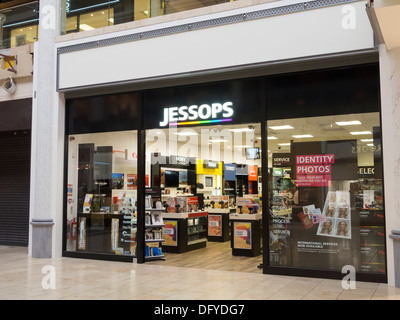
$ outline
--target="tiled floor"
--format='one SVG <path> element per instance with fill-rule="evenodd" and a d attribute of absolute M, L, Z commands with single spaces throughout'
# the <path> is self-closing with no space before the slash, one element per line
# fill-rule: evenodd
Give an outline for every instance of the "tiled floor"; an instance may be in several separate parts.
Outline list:
<path fill-rule="evenodd" d="M 344 291 L 339 280 L 316 279 L 282 276 L 265 275 L 258 273 L 180 267 L 163 264 L 163 262 L 148 264 L 141 264 L 90 260 L 73 258 L 39 259 L 28 256 L 26 248 L 0 246 L 0 300 L 63 300 L 67 299 L 92 300 L 125 300 L 129 299 L 138 300 L 214 300 L 218 299 L 229 300 L 257 300 L 261 299 L 270 300 L 318 300 L 322 299 L 335 300 L 351 300 L 400 299 L 400 289 L 383 284 L 356 282 L 356 289 Z M 45 288 L 52 282 L 47 281 L 50 273 L 42 273 L 48 265 L 55 273 L 55 288 Z"/>

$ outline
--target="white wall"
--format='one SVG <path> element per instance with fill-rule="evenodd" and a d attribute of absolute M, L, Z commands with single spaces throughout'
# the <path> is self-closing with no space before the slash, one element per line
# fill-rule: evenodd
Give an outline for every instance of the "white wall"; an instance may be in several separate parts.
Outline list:
<path fill-rule="evenodd" d="M 59 65 L 59 90 L 71 88 L 134 80 L 208 70 L 306 57 L 373 48 L 373 34 L 365 9 L 365 0 L 345 5 L 334 6 L 230 24 L 135 41 L 60 54 Z M 131 30 L 131 33 L 138 33 L 190 22 L 190 18 L 186 20 Z M 244 8 L 212 15 L 202 16 L 204 20 L 246 12 Z M 280 5 L 285 5 L 289 2 L 279 1 L 258 6 L 251 9 L 253 11 Z M 98 40 L 99 38 L 94 37 L 66 43 L 57 43 L 58 47 Z M 103 38 L 127 34 L 127 31 L 103 36 Z"/>
<path fill-rule="evenodd" d="M 400 48 L 388 52 L 383 44 L 380 49 L 381 92 L 382 114 L 381 112 L 382 122 L 382 140 L 384 155 L 383 154 L 384 166 L 385 208 L 386 222 L 387 248 L 388 282 L 393 286 L 395 282 L 395 271 L 394 267 L 395 263 L 393 248 L 393 240 L 388 237 L 393 229 L 400 230 L 400 200 L 398 192 L 400 189 L 400 149 L 399 145 L 400 125 Z"/>

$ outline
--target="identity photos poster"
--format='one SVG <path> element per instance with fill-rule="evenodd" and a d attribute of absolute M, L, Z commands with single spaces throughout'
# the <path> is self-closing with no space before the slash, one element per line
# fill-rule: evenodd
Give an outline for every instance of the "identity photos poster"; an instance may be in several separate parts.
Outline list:
<path fill-rule="evenodd" d="M 293 209 L 291 236 L 290 257 L 294 260 L 290 262 L 291 266 L 305 268 L 318 268 L 332 270 L 337 270 L 350 261 L 355 264 L 354 255 L 359 245 L 358 237 L 354 233 L 354 228 L 358 222 L 356 215 L 352 215 L 350 190 L 346 188 L 349 181 L 358 179 L 358 171 L 357 154 L 351 152 L 357 144 L 357 140 L 321 141 L 293 143 L 291 148 L 292 164 L 292 178 L 296 183 L 296 192 L 298 192 L 299 202 Z"/>

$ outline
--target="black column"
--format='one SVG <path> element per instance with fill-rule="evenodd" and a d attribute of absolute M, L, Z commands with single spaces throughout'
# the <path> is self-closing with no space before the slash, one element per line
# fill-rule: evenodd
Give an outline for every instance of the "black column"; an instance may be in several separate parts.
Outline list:
<path fill-rule="evenodd" d="M 137 263 L 145 263 L 145 235 L 144 237 L 145 231 L 145 131 L 143 125 L 144 112 L 143 107 L 143 96 L 141 95 L 139 104 L 138 131 L 138 165 L 137 172 L 138 176 L 137 197 L 137 236 L 136 234 L 137 247 L 136 251 Z"/>

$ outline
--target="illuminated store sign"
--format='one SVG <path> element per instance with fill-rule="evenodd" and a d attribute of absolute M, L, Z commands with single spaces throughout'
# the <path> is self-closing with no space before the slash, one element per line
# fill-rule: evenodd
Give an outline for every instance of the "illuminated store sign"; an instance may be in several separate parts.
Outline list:
<path fill-rule="evenodd" d="M 203 104 L 199 106 L 195 105 L 187 106 L 164 108 L 164 117 L 163 121 L 158 124 L 161 126 L 165 126 L 169 125 L 171 126 L 192 125 L 213 123 L 228 122 L 232 121 L 231 117 L 233 116 L 234 112 L 232 108 L 233 102 L 226 102 L 222 104 L 220 103 L 212 103 L 211 105 Z"/>

